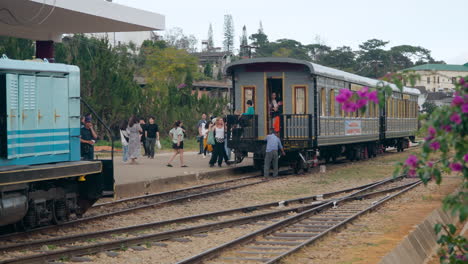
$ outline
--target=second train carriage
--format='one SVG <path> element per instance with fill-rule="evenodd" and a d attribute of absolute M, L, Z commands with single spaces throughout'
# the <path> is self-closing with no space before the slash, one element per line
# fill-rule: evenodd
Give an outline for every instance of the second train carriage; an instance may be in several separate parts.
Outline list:
<path fill-rule="evenodd" d="M 271 127 L 278 129 L 287 154 L 283 159 L 289 161 L 295 170 L 307 169 L 317 163 L 317 159 L 334 160 L 341 155 L 353 160 L 374 156 L 388 147 L 395 147 L 400 151 L 409 146 L 409 140 L 413 140 L 417 129 L 417 116 L 418 110 L 417 101 L 419 90 L 405 87 L 402 92 L 393 84 L 393 95 L 387 96 L 384 109 L 372 103 L 368 104 L 366 113 L 345 113 L 335 99 L 340 89 L 360 90 L 364 86 L 374 89 L 379 81 L 305 61 L 286 58 L 257 58 L 237 61 L 226 66 L 225 74 L 231 78 L 233 87 L 231 98 L 236 114 L 228 117 L 228 144 L 235 152 L 236 160 L 240 161 L 250 152 L 254 152 L 254 164 L 261 168 L 265 151 L 265 138 Z M 245 112 L 248 99 L 254 103 L 255 115 L 239 117 L 240 112 Z M 277 112 L 270 111 L 272 93 L 276 93 L 276 101 L 282 103 Z"/>

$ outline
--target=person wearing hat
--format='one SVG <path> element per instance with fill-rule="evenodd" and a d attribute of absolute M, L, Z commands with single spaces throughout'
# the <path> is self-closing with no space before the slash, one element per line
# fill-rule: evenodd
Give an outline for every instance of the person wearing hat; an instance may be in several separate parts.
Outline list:
<path fill-rule="evenodd" d="M 265 157 L 264 164 L 264 177 L 269 177 L 269 172 L 271 165 L 272 162 L 273 164 L 273 177 L 277 177 L 278 175 L 278 151 L 279 149 L 284 157 L 285 153 L 279 137 L 278 138 L 278 133 L 275 129 L 270 129 L 271 133 L 267 136 L 265 140 L 267 141 Z"/>
<path fill-rule="evenodd" d="M 94 131 L 92 122 L 91 117 L 92 116 L 85 116 L 84 125 L 80 130 L 81 156 L 82 160 L 93 160 L 94 158 L 94 149 L 93 145 L 94 145 L 97 139 L 97 133 Z"/>

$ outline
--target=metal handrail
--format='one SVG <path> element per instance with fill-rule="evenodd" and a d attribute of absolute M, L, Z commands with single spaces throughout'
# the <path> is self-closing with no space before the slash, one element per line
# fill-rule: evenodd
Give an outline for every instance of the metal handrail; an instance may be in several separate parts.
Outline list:
<path fill-rule="evenodd" d="M 82 98 L 80 96 L 80 101 L 86 106 L 103 126 L 109 134 L 111 141 L 111 160 L 114 161 L 114 137 L 112 131 L 102 120 L 97 114 L 93 108 Z"/>

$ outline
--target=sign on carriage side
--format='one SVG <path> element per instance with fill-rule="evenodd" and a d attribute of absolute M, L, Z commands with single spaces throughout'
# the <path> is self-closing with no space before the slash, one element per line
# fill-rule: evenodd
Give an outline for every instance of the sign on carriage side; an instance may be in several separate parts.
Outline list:
<path fill-rule="evenodd" d="M 359 120 L 345 120 L 345 135 L 361 135 L 362 133 L 361 125 L 361 121 Z"/>

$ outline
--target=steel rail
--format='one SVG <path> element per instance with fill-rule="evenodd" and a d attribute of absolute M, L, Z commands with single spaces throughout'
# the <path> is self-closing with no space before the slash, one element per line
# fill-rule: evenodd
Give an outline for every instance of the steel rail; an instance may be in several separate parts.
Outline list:
<path fill-rule="evenodd" d="M 186 264 L 201 263 L 206 260 L 208 260 L 217 256 L 226 250 L 230 248 L 251 242 L 258 236 L 264 236 L 303 220 L 322 211 L 332 207 L 338 203 L 349 200 L 361 199 L 367 197 L 371 197 L 383 193 L 395 191 L 396 188 L 374 192 L 366 194 L 360 194 L 364 192 L 392 181 L 392 179 L 375 184 L 345 197 L 332 201 L 326 203 L 310 209 L 299 214 L 285 219 L 266 227 L 219 246 L 206 251 L 194 256 L 178 262 L 177 264 Z M 398 187 L 400 189 L 415 184 L 415 182 Z"/>
<path fill-rule="evenodd" d="M 152 208 L 159 208 L 171 204 L 179 203 L 191 200 L 200 199 L 210 196 L 219 194 L 233 190 L 245 187 L 251 186 L 265 182 L 266 181 L 260 180 L 255 182 L 224 188 L 218 189 L 210 191 L 194 194 L 163 201 L 142 205 L 108 213 L 78 219 L 67 222 L 61 223 L 56 225 L 52 225 L 38 228 L 28 231 L 20 233 L 14 233 L 5 235 L 0 237 L 0 239 L 12 239 L 12 237 L 24 235 L 30 235 L 34 233 L 55 229 L 59 227 L 63 227 L 72 226 L 108 217 L 113 216 L 120 215 L 132 212 L 143 209 Z"/>
<path fill-rule="evenodd" d="M 240 178 L 216 182 L 212 183 L 193 186 L 187 188 L 183 188 L 162 192 L 156 193 L 137 196 L 106 202 L 94 204 L 91 208 L 94 208 L 118 204 L 143 199 L 154 198 L 167 195 L 173 195 L 181 192 L 185 192 L 200 189 L 217 185 L 225 184 L 244 180 L 261 177 L 260 175 L 251 175 L 253 176 L 248 176 Z"/>
<path fill-rule="evenodd" d="M 277 257 L 265 263 L 270 264 L 277 263 L 281 260 L 290 255 L 294 253 L 300 249 L 313 243 L 317 241 L 321 238 L 328 234 L 332 231 L 337 229 L 347 224 L 356 219 L 360 216 L 371 211 L 375 210 L 379 207 L 384 203 L 420 185 L 423 182 L 420 180 L 412 184 L 411 184 L 402 190 L 394 194 L 379 200 L 374 204 L 366 209 L 350 217 L 344 221 L 330 228 L 316 236 L 308 240 Z"/>
<path fill-rule="evenodd" d="M 155 228 L 167 225 L 186 222 L 189 222 L 211 217 L 223 216 L 236 213 L 244 213 L 276 207 L 282 204 L 286 206 L 297 203 L 299 204 L 311 201 L 316 201 L 320 198 L 325 198 L 352 191 L 368 187 L 382 181 L 379 181 L 355 187 L 327 193 L 281 201 L 262 204 L 243 207 L 226 210 L 221 211 L 190 216 L 145 224 L 113 229 L 105 230 L 97 232 L 81 234 L 63 237 L 59 237 L 48 239 L 29 241 L 22 243 L 0 246 L 0 251 L 15 250 L 20 250 L 26 248 L 31 248 L 45 244 L 50 245 L 59 243 L 75 242 L 81 240 L 88 239 L 111 234 L 117 234 L 142 230 L 150 228 Z M 302 210 L 308 206 L 304 207 L 290 208 L 282 211 Z M 319 204 L 313 204 L 316 206 Z"/>

